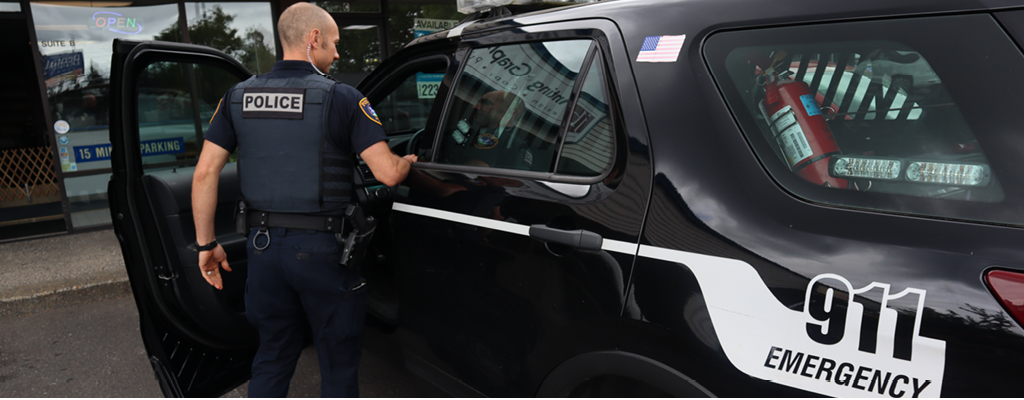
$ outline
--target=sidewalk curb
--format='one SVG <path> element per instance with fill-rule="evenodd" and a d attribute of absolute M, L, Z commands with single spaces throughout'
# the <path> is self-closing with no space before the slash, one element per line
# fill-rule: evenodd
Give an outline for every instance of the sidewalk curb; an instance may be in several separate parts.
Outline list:
<path fill-rule="evenodd" d="M 126 277 L 119 277 L 111 280 L 87 283 L 38 292 L 34 294 L 7 297 L 0 300 L 0 318 L 15 317 L 67 306 L 123 297 L 132 295 L 130 285 Z"/>

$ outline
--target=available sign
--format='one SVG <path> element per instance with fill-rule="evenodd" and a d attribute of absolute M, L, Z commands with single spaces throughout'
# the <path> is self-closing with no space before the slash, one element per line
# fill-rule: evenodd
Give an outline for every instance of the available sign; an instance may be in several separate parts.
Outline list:
<path fill-rule="evenodd" d="M 181 153 L 184 152 L 184 138 L 180 137 L 178 138 L 150 140 L 141 142 L 140 146 L 143 157 L 150 156 Z M 73 147 L 76 160 L 79 163 L 86 162 L 110 160 L 111 144 L 107 143 Z"/>
<path fill-rule="evenodd" d="M 417 38 L 434 32 L 446 30 L 453 28 L 460 22 L 457 20 L 432 19 L 422 18 L 414 18 L 414 37 Z"/>

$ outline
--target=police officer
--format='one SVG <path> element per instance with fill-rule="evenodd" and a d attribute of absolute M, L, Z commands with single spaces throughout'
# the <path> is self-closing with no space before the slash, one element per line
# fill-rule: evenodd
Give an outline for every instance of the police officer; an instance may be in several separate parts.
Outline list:
<path fill-rule="evenodd" d="M 504 154 L 500 149 L 509 147 L 508 142 L 516 139 L 516 126 L 525 110 L 525 104 L 518 96 L 510 92 L 497 90 L 484 93 L 473 108 L 469 118 L 459 122 L 452 134 L 453 140 L 445 141 L 446 145 L 441 151 L 443 159 L 453 163 L 489 167 L 510 167 L 507 162 L 503 163 L 497 158 Z"/>
<path fill-rule="evenodd" d="M 344 233 L 340 217 L 352 201 L 354 153 L 360 155 L 380 183 L 393 186 L 404 180 L 416 156 L 396 157 L 385 143 L 386 137 L 369 102 L 355 89 L 322 75 L 339 56 L 335 47 L 340 39 L 337 25 L 325 10 L 304 1 L 285 9 L 277 23 L 284 54 L 269 73 L 238 83 L 225 94 L 210 125 L 193 180 L 193 207 L 201 273 L 214 288 L 223 289 L 220 269 L 231 271 L 223 248 L 215 242 L 214 221 L 219 174 L 232 152 L 237 148 L 240 185 L 253 227 L 248 242 L 247 318 L 258 331 L 260 340 L 248 389 L 250 397 L 285 397 L 303 345 L 305 326 L 311 326 L 321 369 L 321 395 L 327 397 L 358 396 L 357 368 L 361 352 L 361 336 L 365 306 L 364 281 L 355 270 L 339 265 L 339 244 L 334 233 Z"/>

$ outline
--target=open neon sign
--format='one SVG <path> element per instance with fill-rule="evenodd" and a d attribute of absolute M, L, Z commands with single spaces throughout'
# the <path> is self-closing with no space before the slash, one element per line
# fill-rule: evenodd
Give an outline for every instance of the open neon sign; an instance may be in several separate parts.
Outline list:
<path fill-rule="evenodd" d="M 98 11 L 92 17 L 92 24 L 90 27 L 96 29 L 105 29 L 118 33 L 132 35 L 140 33 L 143 27 L 141 18 L 131 18 L 125 17 L 121 14 L 110 11 Z"/>

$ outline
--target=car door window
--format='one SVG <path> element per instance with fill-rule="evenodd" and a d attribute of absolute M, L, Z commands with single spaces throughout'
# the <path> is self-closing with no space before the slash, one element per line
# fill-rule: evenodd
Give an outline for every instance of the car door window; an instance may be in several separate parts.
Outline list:
<path fill-rule="evenodd" d="M 585 61 L 593 46 L 592 40 L 567 40 L 561 41 L 523 43 L 472 49 L 455 85 L 441 134 L 439 150 L 435 161 L 446 164 L 501 168 L 529 171 L 552 172 L 557 153 L 559 136 L 570 105 L 570 99 Z"/>
<path fill-rule="evenodd" d="M 744 133 L 773 177 L 795 195 L 825 203 L 907 213 L 1005 223 L 1024 224 L 1017 186 L 1008 183 L 1019 181 L 1019 121 L 1007 117 L 1019 109 L 1020 78 L 1007 72 L 1024 65 L 1020 51 L 990 16 L 976 15 L 848 23 L 729 32 L 711 37 L 705 49 L 711 69 Z M 948 32 L 948 26 L 963 26 L 973 32 L 971 41 Z M 984 49 L 976 47 L 977 39 L 987 44 Z"/>
<path fill-rule="evenodd" d="M 399 82 L 393 89 L 384 88 L 382 92 L 387 93 L 382 99 L 374 104 L 374 109 L 377 113 L 386 134 L 390 136 L 397 134 L 414 133 L 424 128 L 431 110 L 443 77 L 446 64 L 435 62 L 414 66 L 416 67 L 405 70 L 406 77 L 393 80 Z M 379 91 L 373 97 L 380 97 Z"/>
<path fill-rule="evenodd" d="M 203 134 L 208 128 L 222 95 L 240 79 L 220 68 L 206 65 L 172 62 L 155 62 L 147 66 L 139 75 L 136 81 L 140 147 L 143 165 L 148 170 L 195 164 L 202 146 Z"/>

